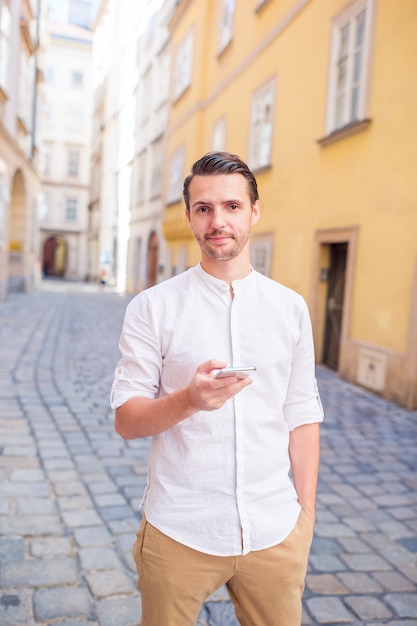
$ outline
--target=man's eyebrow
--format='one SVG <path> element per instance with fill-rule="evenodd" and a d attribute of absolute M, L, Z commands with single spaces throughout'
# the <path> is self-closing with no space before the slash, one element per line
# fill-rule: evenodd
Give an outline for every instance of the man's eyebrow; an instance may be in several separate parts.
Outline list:
<path fill-rule="evenodd" d="M 194 201 L 196 202 L 191 203 L 191 207 L 206 206 L 210 206 L 212 203 L 209 201 L 199 200 Z"/>

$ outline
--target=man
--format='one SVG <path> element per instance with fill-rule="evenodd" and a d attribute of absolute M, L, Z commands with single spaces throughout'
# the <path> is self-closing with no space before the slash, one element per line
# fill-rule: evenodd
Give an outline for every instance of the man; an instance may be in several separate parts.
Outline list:
<path fill-rule="evenodd" d="M 239 622 L 247 626 L 299 626 L 301 619 L 301 601 L 315 517 L 315 503 L 319 456 L 319 427 L 323 414 L 314 376 L 314 355 L 310 320 L 304 300 L 296 293 L 254 271 L 250 265 L 249 244 L 251 227 L 260 219 L 260 204 L 255 176 L 237 156 L 222 152 L 206 154 L 193 165 L 192 173 L 183 181 L 187 220 L 201 249 L 201 264 L 136 296 L 127 307 L 120 343 L 122 357 L 116 369 L 112 392 L 112 405 L 116 410 L 116 431 L 125 439 L 152 436 L 147 490 L 144 497 L 144 514 L 134 550 L 142 599 L 142 626 L 194 626 L 203 601 L 221 585 L 227 584 Z M 256 370 L 251 376 L 215 378 L 212 373 L 226 366 L 256 365 Z"/>

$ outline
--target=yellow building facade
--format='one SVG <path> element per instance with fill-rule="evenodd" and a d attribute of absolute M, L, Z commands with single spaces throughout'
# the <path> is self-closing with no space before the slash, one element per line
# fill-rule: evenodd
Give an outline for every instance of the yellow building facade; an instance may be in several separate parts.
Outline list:
<path fill-rule="evenodd" d="M 174 274 L 199 261 L 199 251 L 189 231 L 181 195 L 181 184 L 195 159 L 212 149 L 223 149 L 239 154 L 256 173 L 263 209 L 261 220 L 253 231 L 252 261 L 255 268 L 301 293 L 308 301 L 314 329 L 317 361 L 337 370 L 341 376 L 411 409 L 417 407 L 417 187 L 414 180 L 417 160 L 417 37 L 417 6 L 415 0 L 394 3 L 389 0 L 234 0 L 181 0 L 170 22 L 173 56 L 171 102 L 165 188 L 166 207 L 164 229 Z"/>

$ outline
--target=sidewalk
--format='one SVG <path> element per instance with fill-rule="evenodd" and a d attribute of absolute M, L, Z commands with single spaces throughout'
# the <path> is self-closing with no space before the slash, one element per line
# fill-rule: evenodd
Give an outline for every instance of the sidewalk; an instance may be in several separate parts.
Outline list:
<path fill-rule="evenodd" d="M 12 294 L 5 303 L 0 303 L 0 624 L 5 626 L 34 625 L 87 626 L 137 626 L 141 609 L 131 550 L 139 520 L 138 507 L 145 484 L 149 440 L 123 441 L 113 430 L 113 415 L 108 403 L 110 384 L 119 354 L 117 345 L 124 311 L 129 298 L 99 287 L 44 281 L 43 290 L 34 294 Z M 320 367 L 317 373 L 326 416 L 322 431 L 322 456 L 318 502 L 318 517 L 305 594 L 303 624 L 310 626 L 324 624 L 417 626 L 417 413 L 404 410 L 361 389 L 339 380 L 336 374 Z M 222 588 L 204 603 L 197 626 L 238 626 L 227 592 Z"/>

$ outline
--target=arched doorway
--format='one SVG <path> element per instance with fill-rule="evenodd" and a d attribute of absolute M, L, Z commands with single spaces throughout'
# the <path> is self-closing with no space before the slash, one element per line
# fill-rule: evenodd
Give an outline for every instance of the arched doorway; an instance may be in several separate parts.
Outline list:
<path fill-rule="evenodd" d="M 158 238 L 157 234 L 154 230 L 150 235 L 148 242 L 147 259 L 148 259 L 147 270 L 147 278 L 146 287 L 148 288 L 156 284 L 157 280 L 158 258 Z"/>
<path fill-rule="evenodd" d="M 56 236 L 50 236 L 44 243 L 42 264 L 44 277 L 52 276 L 53 277 L 63 277 L 65 273 L 67 253 L 67 246 L 65 241 L 62 237 Z"/>

